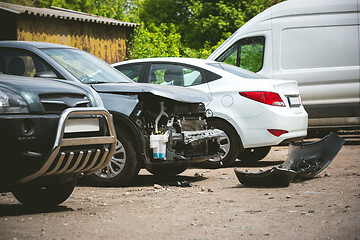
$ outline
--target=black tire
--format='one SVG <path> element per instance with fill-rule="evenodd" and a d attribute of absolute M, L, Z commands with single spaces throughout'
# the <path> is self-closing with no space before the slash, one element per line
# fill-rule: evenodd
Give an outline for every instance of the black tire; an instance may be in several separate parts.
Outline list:
<path fill-rule="evenodd" d="M 161 177 L 172 177 L 177 175 L 187 170 L 190 165 L 191 164 L 184 164 L 182 165 L 157 165 L 146 168 L 149 172 L 156 176 Z"/>
<path fill-rule="evenodd" d="M 238 158 L 240 160 L 243 162 L 256 162 L 261 160 L 267 156 L 271 149 L 271 147 L 269 146 L 267 147 L 249 148 L 248 148 L 243 151 L 239 153 Z"/>
<path fill-rule="evenodd" d="M 71 194 L 75 188 L 76 180 L 72 180 L 68 182 L 64 183 L 48 181 L 23 184 L 13 189 L 12 193 L 18 201 L 27 206 L 41 208 L 53 207 L 65 201 Z"/>
<path fill-rule="evenodd" d="M 127 134 L 123 129 L 117 128 L 116 130 L 117 140 L 117 144 L 115 152 L 109 164 L 104 168 L 100 170 L 89 176 L 90 184 L 97 186 L 127 186 L 131 180 L 137 176 L 140 169 L 132 142 Z"/>
<path fill-rule="evenodd" d="M 239 154 L 240 150 L 240 139 L 234 128 L 228 123 L 224 121 L 220 120 L 208 120 L 208 125 L 214 128 L 220 129 L 227 135 L 223 137 L 218 140 L 220 147 L 225 153 L 223 156 L 216 158 L 207 160 L 207 161 L 200 163 L 200 166 L 206 168 L 213 168 L 226 167 L 232 164 L 237 158 Z"/>

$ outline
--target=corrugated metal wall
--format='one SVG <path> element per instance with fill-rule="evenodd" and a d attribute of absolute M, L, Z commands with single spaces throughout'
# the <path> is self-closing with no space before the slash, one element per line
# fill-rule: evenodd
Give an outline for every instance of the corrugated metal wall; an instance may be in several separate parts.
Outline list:
<path fill-rule="evenodd" d="M 46 18 L 35 16 L 21 16 L 17 18 L 17 40 L 22 41 L 41 41 L 62 44 L 78 48 L 89 52 L 111 64 L 116 62 L 123 61 L 126 56 L 126 41 L 129 31 L 133 30 L 131 28 L 94 23 L 80 22 L 51 18 Z"/>

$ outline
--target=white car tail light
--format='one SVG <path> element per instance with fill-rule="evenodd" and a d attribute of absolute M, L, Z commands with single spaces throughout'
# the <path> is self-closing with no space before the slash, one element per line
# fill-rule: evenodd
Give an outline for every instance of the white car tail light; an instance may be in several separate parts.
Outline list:
<path fill-rule="evenodd" d="M 285 107 L 286 106 L 284 102 L 282 100 L 278 93 L 263 91 L 255 91 L 253 92 L 239 92 L 240 95 L 247 98 L 266 104 L 270 105 L 275 106 Z"/>
<path fill-rule="evenodd" d="M 268 132 L 277 137 L 278 137 L 286 133 L 288 133 L 288 132 L 287 130 L 275 129 L 267 129 Z"/>

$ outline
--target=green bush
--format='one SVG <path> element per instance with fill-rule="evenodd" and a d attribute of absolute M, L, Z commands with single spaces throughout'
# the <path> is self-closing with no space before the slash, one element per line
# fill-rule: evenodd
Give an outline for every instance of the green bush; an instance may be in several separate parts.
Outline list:
<path fill-rule="evenodd" d="M 161 57 L 180 57 L 181 40 L 180 42 L 181 37 L 179 33 L 177 33 L 173 24 L 168 24 L 162 23 L 158 27 L 153 24 L 146 28 L 142 26 L 136 28 L 132 36 L 132 40 L 130 43 L 128 55 L 130 59 L 138 58 Z M 144 23 L 141 24 L 144 25 Z"/>

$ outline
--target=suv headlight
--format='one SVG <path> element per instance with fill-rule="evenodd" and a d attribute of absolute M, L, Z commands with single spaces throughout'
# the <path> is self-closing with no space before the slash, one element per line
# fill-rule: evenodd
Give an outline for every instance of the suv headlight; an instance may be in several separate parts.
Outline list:
<path fill-rule="evenodd" d="M 19 95 L 14 92 L 11 91 L 4 88 L 0 88 L 0 114 L 21 113 L 29 113 L 28 109 L 27 104 L 23 98 Z"/>

